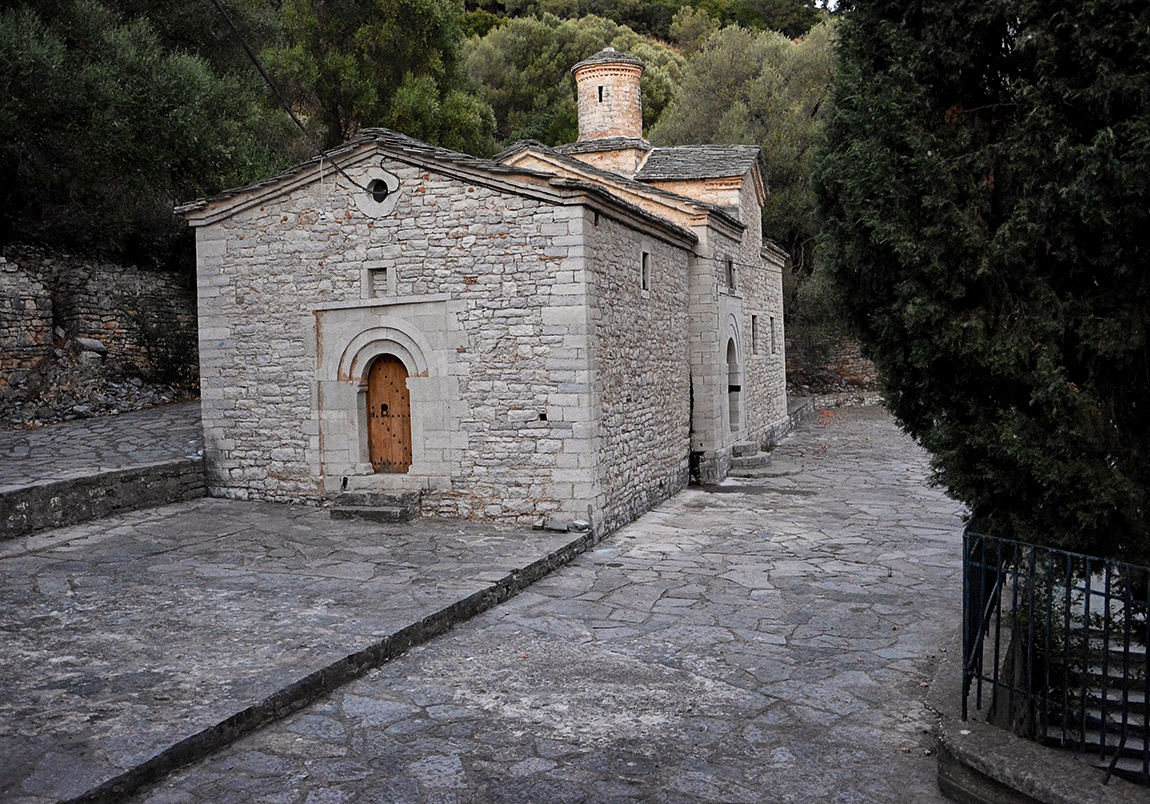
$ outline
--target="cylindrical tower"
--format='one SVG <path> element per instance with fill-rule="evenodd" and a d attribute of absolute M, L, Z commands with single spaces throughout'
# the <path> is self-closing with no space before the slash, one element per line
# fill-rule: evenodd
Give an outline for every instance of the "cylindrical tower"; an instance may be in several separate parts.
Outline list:
<path fill-rule="evenodd" d="M 579 141 L 611 137 L 642 138 L 642 105 L 639 82 L 646 65 L 638 58 L 617 52 L 612 47 L 608 47 L 572 67 L 577 86 Z"/>

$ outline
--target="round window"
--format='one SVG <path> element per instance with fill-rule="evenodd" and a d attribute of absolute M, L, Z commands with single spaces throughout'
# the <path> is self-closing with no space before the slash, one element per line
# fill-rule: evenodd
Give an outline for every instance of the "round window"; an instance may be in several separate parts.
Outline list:
<path fill-rule="evenodd" d="M 377 218 L 388 215 L 394 210 L 402 195 L 400 191 L 400 179 L 395 175 L 381 168 L 372 168 L 354 185 L 352 197 L 357 208 L 368 217 Z"/>
<path fill-rule="evenodd" d="M 386 181 L 379 179 L 373 179 L 367 186 L 367 192 L 376 203 L 381 203 L 386 200 L 390 192 Z"/>

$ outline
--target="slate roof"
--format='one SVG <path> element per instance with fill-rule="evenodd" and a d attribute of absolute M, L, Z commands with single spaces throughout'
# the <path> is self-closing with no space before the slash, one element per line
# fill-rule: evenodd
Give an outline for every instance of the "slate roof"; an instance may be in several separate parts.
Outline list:
<path fill-rule="evenodd" d="M 251 184 L 227 190 L 215 196 L 200 199 L 175 207 L 176 214 L 184 214 L 198 210 L 216 202 L 233 198 L 266 187 L 270 187 L 292 177 L 315 169 L 322 163 L 327 163 L 327 170 L 336 170 L 331 166 L 340 164 L 343 159 L 364 145 L 373 142 L 385 145 L 390 151 L 401 154 L 406 153 L 425 159 L 433 159 L 439 162 L 467 167 L 494 174 L 548 176 L 539 172 L 508 166 L 489 159 L 484 159 L 432 145 L 391 130 L 379 128 L 365 128 L 341 145 L 307 161 L 291 167 L 279 174 Z"/>
<path fill-rule="evenodd" d="M 645 68 L 644 62 L 636 57 L 616 51 L 613 47 L 607 47 L 586 59 L 577 63 L 571 69 L 572 74 L 573 73 L 583 67 L 596 64 L 615 63 L 625 63 L 638 66 L 641 70 Z"/>
<path fill-rule="evenodd" d="M 744 229 L 745 225 L 737 218 L 737 211 L 665 190 L 655 185 L 647 184 L 618 173 L 601 169 L 568 155 L 557 148 L 553 148 L 535 140 L 521 140 L 493 158 L 499 161 L 508 158 L 516 153 L 530 149 L 552 155 L 578 172 L 583 172 L 600 179 L 606 184 L 617 184 L 639 193 L 655 195 L 681 204 L 685 202 L 708 211 L 719 216 L 740 229 Z M 730 172 L 722 175 L 732 175 Z"/>
<path fill-rule="evenodd" d="M 423 162 L 433 159 L 440 164 L 452 164 L 490 174 L 541 179 L 551 186 L 588 192 L 615 206 L 667 229 L 692 242 L 697 242 L 698 238 L 696 234 L 619 197 L 595 182 L 559 177 L 551 173 L 532 169 L 507 165 L 497 161 L 503 154 L 491 159 L 484 159 L 432 145 L 391 130 L 379 128 L 365 128 L 340 146 L 312 159 L 294 166 L 275 176 L 207 198 L 203 198 L 175 207 L 176 214 L 193 213 L 219 201 L 226 201 L 276 185 L 295 176 L 315 170 L 322 160 L 330 166 L 340 162 L 365 144 L 378 143 L 384 145 L 391 154 L 408 154 Z M 547 150 L 551 150 L 541 143 L 531 140 L 524 140 L 503 153 L 512 153 L 528 145 Z M 617 175 L 595 171 L 617 180 Z M 583 167 L 587 166 L 568 157 L 563 157 Z M 679 197 L 665 191 L 657 191 L 665 195 Z"/>
<path fill-rule="evenodd" d="M 759 146 L 721 145 L 693 145 L 654 148 L 635 177 L 636 180 L 643 181 L 716 178 L 742 176 L 753 168 L 760 156 Z"/>
<path fill-rule="evenodd" d="M 595 138 L 557 146 L 553 149 L 564 154 L 590 153 L 608 151 L 633 149 L 647 151 L 653 151 L 653 146 L 644 139 L 629 137 L 606 137 L 604 138 Z"/>

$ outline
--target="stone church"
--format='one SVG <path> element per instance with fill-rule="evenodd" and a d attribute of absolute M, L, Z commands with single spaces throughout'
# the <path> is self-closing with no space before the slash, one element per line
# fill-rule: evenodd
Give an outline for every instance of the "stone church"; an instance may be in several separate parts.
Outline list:
<path fill-rule="evenodd" d="M 785 255 L 761 235 L 761 213 L 766 193 L 757 148 L 745 146 L 654 147 L 641 136 L 640 61 L 608 48 L 573 67 L 578 92 L 579 140 L 558 148 L 522 141 L 489 161 L 442 149 L 384 129 L 365 129 L 338 149 L 268 180 L 178 208 L 196 232 L 202 408 L 209 487 L 214 496 L 275 500 L 322 499 L 367 492 L 418 497 L 422 513 L 527 523 L 587 520 L 599 534 L 624 524 L 694 480 L 715 483 L 726 476 L 734 448 L 773 440 L 786 422 L 781 273 Z"/>

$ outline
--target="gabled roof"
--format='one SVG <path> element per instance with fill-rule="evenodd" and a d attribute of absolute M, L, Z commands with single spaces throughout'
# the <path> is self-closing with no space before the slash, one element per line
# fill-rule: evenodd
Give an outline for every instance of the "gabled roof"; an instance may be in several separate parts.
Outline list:
<path fill-rule="evenodd" d="M 560 204 L 583 203 L 604 211 L 614 209 L 634 226 L 682 244 L 693 244 L 699 239 L 695 233 L 622 198 L 597 182 L 574 180 L 547 172 L 509 165 L 435 146 L 387 129 L 365 128 L 343 145 L 267 179 L 178 206 L 174 212 L 184 215 L 193 226 L 210 224 L 250 207 L 289 193 L 326 175 L 334 179 L 338 166 L 347 169 L 376 158 L 381 152 L 396 160 L 506 192 Z"/>
<path fill-rule="evenodd" d="M 443 164 L 468 168 L 481 172 L 499 175 L 532 175 L 532 171 L 511 167 L 492 160 L 480 158 L 432 145 L 391 130 L 379 128 L 364 128 L 343 144 L 305 162 L 296 165 L 275 176 L 244 186 L 230 189 L 214 196 L 203 198 L 177 206 L 174 211 L 178 214 L 186 215 L 216 203 L 282 184 L 293 178 L 322 169 L 336 170 L 365 146 L 373 143 L 382 145 L 390 152 L 400 155 L 405 154 L 416 157 L 421 161 L 433 160 Z M 546 178 L 546 174 L 533 174 L 540 178 Z"/>
<path fill-rule="evenodd" d="M 638 181 L 681 180 L 735 177 L 744 176 L 756 166 L 760 156 L 760 148 L 756 146 L 726 145 L 692 145 L 654 148 L 635 177 Z"/>
<path fill-rule="evenodd" d="M 546 156 L 576 173 L 585 175 L 598 182 L 609 187 L 613 185 L 643 196 L 653 196 L 678 207 L 690 206 L 710 213 L 739 230 L 743 230 L 747 227 L 726 208 L 666 190 L 654 185 L 644 183 L 614 172 L 598 168 L 534 140 L 524 140 L 516 143 L 495 157 L 498 160 L 507 160 L 522 152 L 531 151 Z"/>

